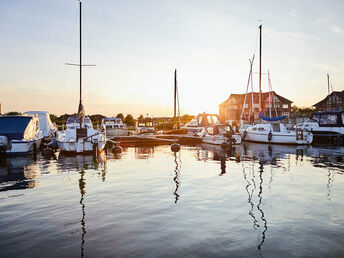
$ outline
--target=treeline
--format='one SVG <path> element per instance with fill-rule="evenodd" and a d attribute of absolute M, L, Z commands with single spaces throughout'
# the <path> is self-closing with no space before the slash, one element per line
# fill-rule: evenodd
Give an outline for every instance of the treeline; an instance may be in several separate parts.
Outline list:
<path fill-rule="evenodd" d="M 291 108 L 291 113 L 293 114 L 308 115 L 306 116 L 311 115 L 316 112 L 316 109 L 313 107 L 301 107 L 294 105 L 292 105 Z"/>
<path fill-rule="evenodd" d="M 67 118 L 72 115 L 77 115 L 77 113 L 73 113 L 75 114 L 64 114 L 60 116 L 57 116 L 53 114 L 50 114 L 51 121 L 57 125 L 59 127 L 61 127 L 66 124 Z M 124 115 L 121 113 L 116 116 L 117 118 L 121 118 L 123 122 L 124 123 L 128 126 L 133 126 L 135 125 L 135 121 L 132 115 L 131 114 L 127 114 L 124 118 Z M 96 114 L 94 115 L 88 115 L 88 116 L 91 120 L 94 126 L 100 126 L 102 122 L 102 119 L 106 116 L 104 116 L 100 114 Z"/>
<path fill-rule="evenodd" d="M 172 117 L 155 117 L 157 118 L 152 118 L 155 123 L 156 130 L 169 130 L 173 128 L 174 121 Z M 58 116 L 54 114 L 50 114 L 51 121 L 57 125 L 60 130 L 66 123 L 68 117 L 73 115 L 77 115 L 77 113 L 72 114 L 65 114 Z M 120 113 L 115 116 L 121 119 L 128 127 L 135 126 L 135 121 L 135 118 L 130 114 L 125 115 L 122 113 Z M 95 127 L 101 126 L 102 120 L 105 116 L 100 114 L 96 114 L 94 115 L 88 115 L 92 122 Z M 190 121 L 194 116 L 186 114 L 180 117 L 180 121 L 182 125 Z M 20 115 L 23 113 L 15 111 L 11 111 L 4 114 L 5 115 Z M 146 119 L 141 113 L 136 119 L 137 120 L 141 120 Z"/>

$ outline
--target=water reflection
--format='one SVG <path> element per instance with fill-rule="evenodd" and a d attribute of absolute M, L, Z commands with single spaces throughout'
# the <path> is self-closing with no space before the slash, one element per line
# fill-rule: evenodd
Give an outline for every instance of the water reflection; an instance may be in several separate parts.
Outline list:
<path fill-rule="evenodd" d="M 149 159 L 153 157 L 154 155 L 154 146 L 149 146 L 149 145 L 147 146 L 135 147 L 135 158 L 138 159 Z"/>
<path fill-rule="evenodd" d="M 175 165 L 173 181 L 175 182 L 175 188 L 174 192 L 175 200 L 175 204 L 177 203 L 180 197 L 180 193 L 179 195 L 178 190 L 180 186 L 180 178 L 179 180 L 181 165 L 181 151 L 178 152 L 174 152 L 174 162 L 176 166 Z"/>
<path fill-rule="evenodd" d="M 106 179 L 106 154 L 98 155 L 98 157 L 94 157 L 90 155 L 84 155 L 68 156 L 60 154 L 57 161 L 58 165 L 58 170 L 62 172 L 69 171 L 78 171 L 80 177 L 78 181 L 78 186 L 80 193 L 80 200 L 79 202 L 81 206 L 81 220 L 80 218 L 81 233 L 80 256 L 84 258 L 85 248 L 85 237 L 87 232 L 86 225 L 86 206 L 85 201 L 86 189 L 86 185 L 85 170 L 93 170 L 100 171 L 100 176 L 103 183 Z"/>
<path fill-rule="evenodd" d="M 35 179 L 40 175 L 40 171 L 32 157 L 28 156 L 22 157 L 15 157 L 5 158 L 1 160 L 0 165 L 0 191 L 16 190 L 20 189 L 33 188 L 38 186 L 38 181 Z"/>
<path fill-rule="evenodd" d="M 84 196 L 86 192 L 85 188 L 86 184 L 86 182 L 84 178 L 85 173 L 83 169 L 79 172 L 80 176 L 79 183 L 80 196 L 81 194 L 80 203 L 82 211 L 82 214 L 80 222 L 81 226 L 81 233 L 82 231 L 81 238 L 81 257 L 84 257 L 84 252 L 85 236 L 87 231 L 86 230 L 85 215 L 86 215 L 85 211 Z"/>

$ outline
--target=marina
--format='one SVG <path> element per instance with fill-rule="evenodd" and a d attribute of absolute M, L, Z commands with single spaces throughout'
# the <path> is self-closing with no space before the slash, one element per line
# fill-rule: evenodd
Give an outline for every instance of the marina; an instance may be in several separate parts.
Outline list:
<path fill-rule="evenodd" d="M 80 0 L 61 0 L 37 4 L 30 0 L 19 3 L 0 3 L 3 12 L 0 43 L 4 50 L 0 65 L 0 257 L 278 257 L 344 257 L 344 103 L 342 51 L 344 24 L 338 14 L 344 7 L 340 1 L 317 3 L 259 3 L 179 1 L 152 2 L 145 0 L 136 2 Z"/>

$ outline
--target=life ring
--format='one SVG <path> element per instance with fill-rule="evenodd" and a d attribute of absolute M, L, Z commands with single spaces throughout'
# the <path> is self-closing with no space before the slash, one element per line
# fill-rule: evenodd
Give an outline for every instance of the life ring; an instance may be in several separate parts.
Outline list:
<path fill-rule="evenodd" d="M 270 131 L 268 135 L 268 141 L 270 142 L 272 139 L 272 132 Z"/>
<path fill-rule="evenodd" d="M 245 139 L 247 135 L 247 131 L 245 130 L 243 133 L 243 139 Z"/>

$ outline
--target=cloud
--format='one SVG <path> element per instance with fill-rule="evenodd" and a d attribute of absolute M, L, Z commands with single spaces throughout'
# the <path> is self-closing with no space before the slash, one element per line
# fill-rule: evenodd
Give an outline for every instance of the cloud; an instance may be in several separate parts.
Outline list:
<path fill-rule="evenodd" d="M 287 14 L 291 16 L 296 16 L 296 10 L 292 10 Z"/>
<path fill-rule="evenodd" d="M 295 32 L 282 32 L 269 29 L 265 29 L 265 33 L 269 36 L 276 39 L 291 39 L 298 40 L 307 39 L 311 37 L 309 35 Z"/>
<path fill-rule="evenodd" d="M 330 31 L 331 31 L 342 37 L 344 37 L 344 30 L 336 26 L 332 26 L 331 28 L 330 26 Z"/>
<path fill-rule="evenodd" d="M 341 9 L 340 11 L 333 13 L 329 14 L 331 15 L 324 16 L 314 21 L 313 24 L 317 25 L 318 24 L 328 21 L 336 17 L 341 14 L 342 14 L 343 11 Z"/>

